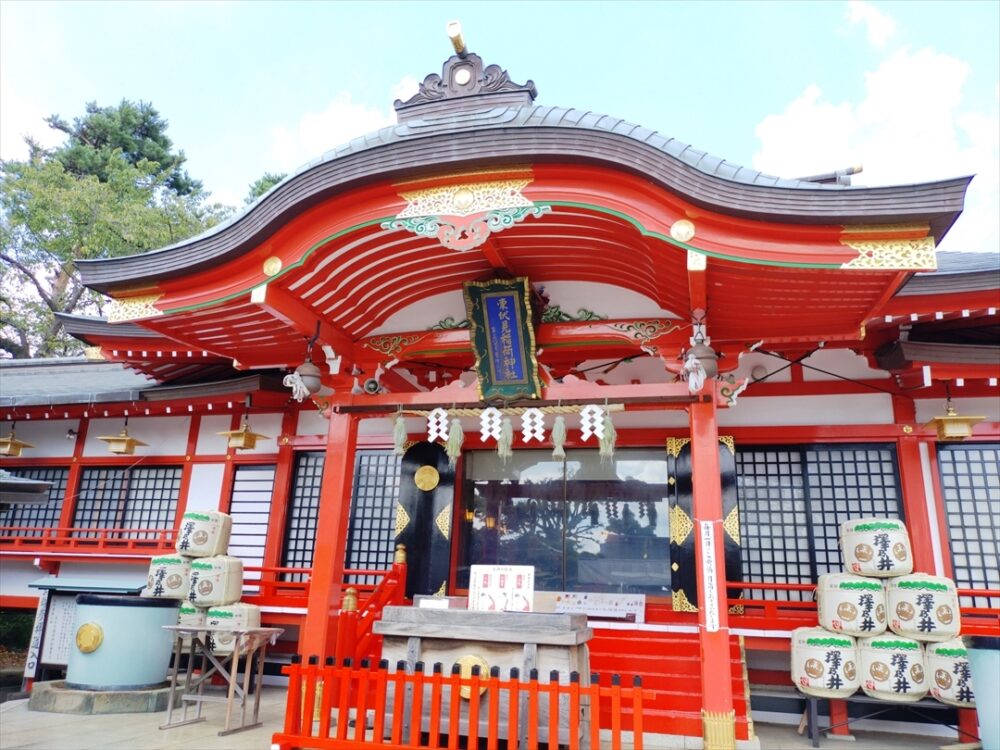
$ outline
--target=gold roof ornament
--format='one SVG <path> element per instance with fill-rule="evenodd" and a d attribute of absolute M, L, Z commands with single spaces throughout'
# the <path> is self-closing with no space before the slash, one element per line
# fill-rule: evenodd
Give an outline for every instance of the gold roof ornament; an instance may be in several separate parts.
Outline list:
<path fill-rule="evenodd" d="M 985 416 L 959 416 L 951 403 L 950 394 L 946 401 L 946 414 L 934 417 L 923 426 L 928 427 L 932 426 L 936 429 L 938 440 L 945 442 L 959 442 L 971 437 L 974 425 L 984 420 Z"/>
<path fill-rule="evenodd" d="M 239 429 L 219 432 L 219 435 L 227 437 L 228 443 L 228 447 L 243 450 L 251 449 L 255 448 L 257 440 L 267 440 L 272 439 L 265 435 L 258 433 L 252 431 L 249 425 L 247 414 L 243 414 Z"/>
<path fill-rule="evenodd" d="M 127 430 L 128 418 L 126 417 L 125 424 L 119 435 L 115 436 L 99 436 L 98 439 L 107 442 L 109 452 L 119 455 L 133 455 L 137 446 L 147 446 L 148 444 L 129 435 Z"/>
<path fill-rule="evenodd" d="M 35 446 L 24 441 L 17 439 L 15 429 L 16 421 L 11 424 L 11 430 L 8 436 L 0 438 L 0 456 L 13 458 L 20 456 L 24 448 L 34 448 Z"/>

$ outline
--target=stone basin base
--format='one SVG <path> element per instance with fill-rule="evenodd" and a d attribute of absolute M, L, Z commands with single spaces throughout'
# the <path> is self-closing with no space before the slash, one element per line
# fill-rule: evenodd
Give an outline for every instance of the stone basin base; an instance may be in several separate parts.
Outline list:
<path fill-rule="evenodd" d="M 140 690 L 100 691 L 66 688 L 63 680 L 37 683 L 33 685 L 28 704 L 28 709 L 34 711 L 84 715 L 126 713 L 146 713 L 166 711 L 169 697 L 169 686 Z M 181 703 L 177 699 L 175 706 Z"/>

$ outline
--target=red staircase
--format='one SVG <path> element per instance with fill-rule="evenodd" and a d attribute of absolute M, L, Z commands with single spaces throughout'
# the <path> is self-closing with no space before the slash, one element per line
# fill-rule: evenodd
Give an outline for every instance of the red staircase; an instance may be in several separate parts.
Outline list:
<path fill-rule="evenodd" d="M 602 685 L 606 675 L 617 673 L 623 675 L 623 685 L 627 675 L 639 674 L 646 694 L 643 710 L 643 730 L 648 733 L 702 736 L 702 690 L 700 670 L 700 648 L 697 634 L 605 629 L 594 628 L 594 639 L 589 642 L 591 672 L 600 673 Z M 753 736 L 743 656 L 738 636 L 730 639 L 730 673 L 735 713 L 736 739 L 745 740 Z M 600 717 L 601 728 L 610 727 L 610 715 L 603 711 Z M 626 730 L 632 727 L 632 716 L 624 710 L 623 719 Z"/>

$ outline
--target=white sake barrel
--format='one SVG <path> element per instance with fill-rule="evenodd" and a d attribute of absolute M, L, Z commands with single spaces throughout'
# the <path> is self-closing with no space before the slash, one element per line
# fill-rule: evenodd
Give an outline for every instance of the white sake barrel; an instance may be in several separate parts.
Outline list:
<path fill-rule="evenodd" d="M 147 586 L 142 591 L 140 596 L 152 598 L 186 599 L 189 593 L 190 561 L 179 555 L 170 555 L 151 559 L 148 575 Z"/>
<path fill-rule="evenodd" d="M 944 703 L 963 708 L 975 708 L 975 699 L 971 673 L 965 645 L 961 638 L 957 638 L 939 643 L 928 643 L 925 647 L 925 663 L 930 684 L 930 692 L 933 697 Z"/>
<path fill-rule="evenodd" d="M 834 634 L 820 628 L 798 628 L 792 632 L 791 665 L 792 681 L 802 693 L 813 696 L 831 698 L 844 698 L 854 693 L 859 688 L 858 661 L 855 639 L 848 635 Z"/>
<path fill-rule="evenodd" d="M 889 580 L 887 594 L 890 629 L 897 634 L 923 641 L 937 642 L 955 638 L 960 632 L 960 613 L 958 597 L 955 585 L 951 579 L 920 574 L 915 574 Z"/>
<path fill-rule="evenodd" d="M 858 639 L 858 650 L 860 665 L 861 687 L 866 694 L 872 697 L 895 702 L 915 702 L 926 696 L 928 689 L 922 647 L 918 641 L 889 633 L 877 636 Z"/>
<path fill-rule="evenodd" d="M 844 573 L 820 575 L 817 589 L 819 619 L 821 626 L 830 631 L 857 636 L 870 636 L 882 634 L 887 628 L 885 588 L 882 581 Z"/>
<path fill-rule="evenodd" d="M 193 557 L 205 557 L 225 554 L 228 547 L 232 525 L 231 515 L 216 511 L 191 511 L 183 514 L 175 546 L 178 553 Z"/>
<path fill-rule="evenodd" d="M 178 625 L 186 627 L 203 627 L 205 623 L 207 609 L 196 607 L 185 600 L 179 607 Z M 189 647 L 191 640 L 190 635 L 182 635 L 182 642 L 185 648 Z"/>
<path fill-rule="evenodd" d="M 243 562 L 239 558 L 227 556 L 216 556 L 193 560 L 191 565 L 189 601 L 197 607 L 214 607 L 232 604 L 238 601 L 242 595 L 243 575 Z"/>
<path fill-rule="evenodd" d="M 913 571 L 913 563 L 910 542 L 906 528 L 901 521 L 894 519 L 867 518 L 846 521 L 840 525 L 840 540 L 845 569 L 851 573 L 864 576 L 887 577 L 906 575 Z"/>
<path fill-rule="evenodd" d="M 229 628 L 233 630 L 256 628 L 260 627 L 260 608 L 256 605 L 239 602 L 231 605 L 210 608 L 207 612 L 206 619 L 206 625 L 212 627 Z M 210 633 L 210 646 L 214 653 L 230 653 L 234 650 L 235 637 L 232 633 L 224 632 Z"/>

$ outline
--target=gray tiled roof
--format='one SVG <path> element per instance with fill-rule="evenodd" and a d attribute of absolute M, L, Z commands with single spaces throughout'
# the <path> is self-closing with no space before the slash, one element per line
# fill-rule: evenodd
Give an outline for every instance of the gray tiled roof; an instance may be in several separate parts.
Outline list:
<path fill-rule="evenodd" d="M 124 401 L 137 399 L 144 390 L 154 387 L 157 382 L 126 368 L 123 364 L 76 358 L 0 360 L 0 405 L 6 406 L 52 404 L 74 404 L 107 401 Z"/>

